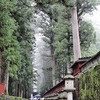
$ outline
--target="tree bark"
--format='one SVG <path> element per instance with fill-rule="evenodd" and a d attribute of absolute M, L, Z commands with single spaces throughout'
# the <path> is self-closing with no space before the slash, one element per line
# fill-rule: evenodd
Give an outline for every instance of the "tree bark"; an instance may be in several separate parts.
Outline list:
<path fill-rule="evenodd" d="M 52 56 L 52 74 L 53 86 L 57 85 L 56 84 L 55 77 L 55 58 L 53 54 Z"/>
<path fill-rule="evenodd" d="M 74 0 L 75 4 L 72 11 L 72 25 L 73 39 L 73 45 L 74 57 L 74 61 L 78 60 L 79 57 L 80 59 L 81 55 L 80 44 L 79 33 L 78 22 L 77 13 L 76 0 Z"/>
<path fill-rule="evenodd" d="M 53 86 L 57 85 L 56 84 L 55 77 L 55 61 L 54 52 L 54 48 L 51 44 L 51 51 L 52 63 L 52 78 Z"/>
<path fill-rule="evenodd" d="M 12 95 L 13 91 L 12 87 L 13 81 L 13 80 L 10 76 L 9 79 L 9 83 L 10 83 L 8 87 L 9 89 L 8 93 L 9 91 L 9 95 Z"/>
<path fill-rule="evenodd" d="M 23 98 L 25 98 L 25 87 L 23 90 Z"/>
<path fill-rule="evenodd" d="M 54 33 L 51 29 L 51 32 L 50 43 L 51 51 L 52 63 L 52 78 L 53 86 L 57 85 L 56 84 L 55 77 L 55 61 L 54 50 L 55 50 L 53 45 L 52 44 L 54 41 Z M 52 18 L 50 18 L 51 23 L 52 22 Z M 50 26 L 54 27 L 53 26 L 52 23 Z"/>
<path fill-rule="evenodd" d="M 20 93 L 21 95 L 20 90 L 20 85 L 19 83 L 18 95 L 20 98 Z"/>
<path fill-rule="evenodd" d="M 67 48 L 67 52 L 68 50 L 67 55 L 67 73 L 71 73 L 70 66 L 71 68 L 70 58 L 71 54 L 70 56 L 70 44 Z M 67 40 L 69 44 L 70 42 L 70 32 L 68 32 L 68 37 Z"/>
<path fill-rule="evenodd" d="M 18 93 L 18 84 L 16 84 L 15 95 L 16 97 Z"/>
<path fill-rule="evenodd" d="M 21 88 L 21 98 L 23 98 L 23 90 Z"/>
<path fill-rule="evenodd" d="M 8 62 L 8 63 L 5 75 L 5 86 L 6 94 L 8 94 L 8 90 L 9 80 L 9 74 L 8 69 L 10 62 Z"/>
<path fill-rule="evenodd" d="M 70 60 L 70 56 L 67 56 L 67 73 L 71 73 L 70 66 L 71 68 Z"/>

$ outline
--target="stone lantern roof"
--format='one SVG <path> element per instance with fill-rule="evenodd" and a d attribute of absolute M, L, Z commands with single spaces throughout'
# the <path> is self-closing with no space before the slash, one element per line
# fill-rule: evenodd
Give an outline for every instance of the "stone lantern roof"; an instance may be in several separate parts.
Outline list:
<path fill-rule="evenodd" d="M 72 75 L 69 74 L 64 77 L 65 80 L 70 80 L 68 79 L 74 80 L 76 78 Z"/>

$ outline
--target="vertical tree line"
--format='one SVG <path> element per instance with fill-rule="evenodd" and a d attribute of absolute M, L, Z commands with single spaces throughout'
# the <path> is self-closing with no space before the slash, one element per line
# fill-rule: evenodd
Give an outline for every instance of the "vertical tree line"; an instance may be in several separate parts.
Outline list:
<path fill-rule="evenodd" d="M 1 77 L 0 82 L 5 82 L 5 93 L 12 95 L 24 97 L 28 98 L 29 97 L 33 87 L 33 68 L 31 58 L 31 52 L 33 49 L 32 45 L 34 42 L 34 34 L 32 33 L 33 31 L 30 27 L 30 22 L 32 22 L 33 14 L 33 10 L 32 1 L 24 0 L 23 1 L 17 0 L 1 0 L 0 3 L 0 50 L 1 54 L 0 57 L 2 63 L 0 67 L 1 71 L 0 72 Z"/>

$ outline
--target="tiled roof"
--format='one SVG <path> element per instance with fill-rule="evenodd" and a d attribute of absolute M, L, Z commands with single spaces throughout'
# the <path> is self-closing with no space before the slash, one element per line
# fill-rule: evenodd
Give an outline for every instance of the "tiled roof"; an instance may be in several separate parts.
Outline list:
<path fill-rule="evenodd" d="M 90 57 L 84 57 L 80 58 L 76 61 L 75 61 L 71 67 L 71 68 L 77 64 L 77 63 L 81 62 L 85 62 L 89 60 L 90 59 L 92 58 Z"/>
<path fill-rule="evenodd" d="M 100 56 L 100 50 L 98 53 L 93 56 L 87 61 L 82 65 L 82 68 L 86 66 L 85 65 L 91 62 L 92 60 L 97 59 L 98 56 Z M 81 68 L 80 67 L 80 69 L 81 69 Z"/>

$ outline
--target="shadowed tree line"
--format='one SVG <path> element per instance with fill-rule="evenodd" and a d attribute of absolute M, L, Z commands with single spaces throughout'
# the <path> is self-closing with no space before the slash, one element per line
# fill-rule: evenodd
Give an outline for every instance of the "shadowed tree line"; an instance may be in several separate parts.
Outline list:
<path fill-rule="evenodd" d="M 33 85 L 33 81 L 35 80 L 35 76 L 33 74 L 33 69 L 31 57 L 31 51 L 33 51 L 33 47 L 32 46 L 34 43 L 34 35 L 32 32 L 34 31 L 30 28 L 30 24 L 32 21 L 34 16 L 33 15 L 34 10 L 33 6 L 31 6 L 32 1 L 25 0 L 19 1 L 21 0 L 1 0 L 0 3 L 0 50 L 1 54 L 0 56 L 2 61 L 0 62 L 2 63 L 0 67 L 1 72 L 0 73 L 1 75 L 0 82 L 5 82 L 5 93 L 11 95 L 18 96 L 26 98 L 28 98 L 33 90 L 32 91 Z"/>

